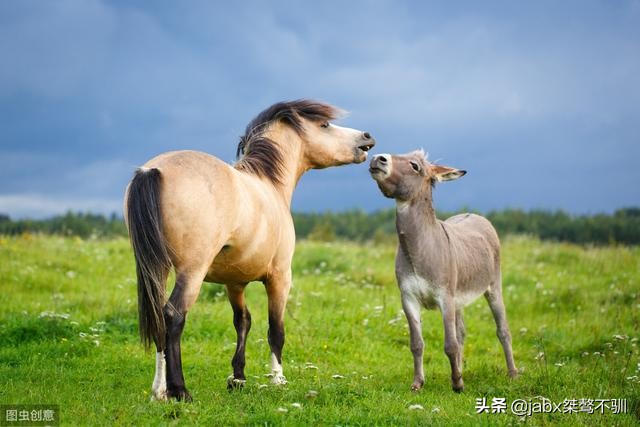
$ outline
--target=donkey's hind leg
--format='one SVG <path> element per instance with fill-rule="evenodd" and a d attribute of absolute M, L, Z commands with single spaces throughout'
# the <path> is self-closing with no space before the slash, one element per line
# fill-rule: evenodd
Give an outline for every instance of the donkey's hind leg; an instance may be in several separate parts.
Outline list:
<path fill-rule="evenodd" d="M 244 372 L 245 364 L 245 347 L 247 336 L 251 327 L 251 316 L 245 302 L 244 293 L 245 285 L 227 285 L 227 292 L 229 300 L 233 310 L 233 320 L 237 335 L 237 344 L 235 353 L 231 363 L 233 368 L 233 374 L 227 378 L 227 386 L 229 390 L 243 387 L 246 380 Z"/>
<path fill-rule="evenodd" d="M 166 362 L 167 396 L 178 400 L 191 401 L 191 396 L 186 388 L 183 373 L 181 359 L 181 349 L 180 342 L 185 323 L 187 312 L 195 302 L 199 293 L 206 271 L 197 272 L 189 271 L 183 272 L 177 271 L 175 286 L 168 301 L 163 310 L 166 327 L 166 343 L 165 356 Z"/>
<path fill-rule="evenodd" d="M 463 312 L 462 308 L 458 308 L 455 315 L 456 319 L 456 335 L 459 345 L 459 365 L 461 370 L 463 370 L 463 364 L 464 342 L 466 334 L 466 331 L 463 316 Z"/>
<path fill-rule="evenodd" d="M 499 277 L 497 283 L 484 294 L 491 309 L 496 325 L 496 331 L 498 338 L 502 345 L 505 356 L 507 366 L 510 377 L 514 378 L 518 375 L 513 356 L 511 336 L 507 320 L 505 308 L 502 295 L 502 287 L 501 280 Z"/>

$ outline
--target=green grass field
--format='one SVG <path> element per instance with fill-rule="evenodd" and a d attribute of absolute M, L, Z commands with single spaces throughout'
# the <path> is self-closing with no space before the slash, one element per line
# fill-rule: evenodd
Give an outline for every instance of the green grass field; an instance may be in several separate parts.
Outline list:
<path fill-rule="evenodd" d="M 504 291 L 517 365 L 525 370 L 517 380 L 509 380 L 489 308 L 482 298 L 464 310 L 468 333 L 465 348 L 465 393 L 455 394 L 450 389 L 448 360 L 444 354 L 442 324 L 439 312 L 424 312 L 425 362 L 426 385 L 422 392 L 411 393 L 412 359 L 408 344 L 408 334 L 393 273 L 395 247 L 333 243 L 299 242 L 294 261 L 294 283 L 286 315 L 287 340 L 283 358 L 288 386 L 269 386 L 266 297 L 261 284 L 251 284 L 246 291 L 253 320 L 247 351 L 247 384 L 244 390 L 229 393 L 225 386 L 236 341 L 231 312 L 222 286 L 205 284 L 195 308 L 189 313 L 183 339 L 183 359 L 186 382 L 195 400 L 191 404 L 150 402 L 150 390 L 154 366 L 154 353 L 145 353 L 138 341 L 134 264 L 127 240 L 120 239 L 104 241 L 27 235 L 15 238 L 0 238 L 0 404 L 58 404 L 64 425 L 109 424 L 201 424 L 350 425 L 426 424 L 637 425 L 640 415 L 640 248 L 614 247 L 586 248 L 519 237 L 507 238 L 503 243 Z M 543 396 L 558 404 L 566 399 L 627 399 L 628 413 L 558 413 L 517 417 L 507 408 L 506 414 L 476 414 L 476 399 L 485 397 L 489 405 L 493 398 L 506 398 L 508 408 L 515 398 L 537 401 Z"/>

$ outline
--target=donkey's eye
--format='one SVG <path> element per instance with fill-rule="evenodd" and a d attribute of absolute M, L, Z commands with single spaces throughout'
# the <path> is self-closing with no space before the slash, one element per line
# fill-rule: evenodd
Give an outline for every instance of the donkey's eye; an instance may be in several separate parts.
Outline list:
<path fill-rule="evenodd" d="M 410 163 L 414 171 L 419 173 L 420 171 L 420 167 L 418 163 L 411 161 Z"/>
<path fill-rule="evenodd" d="M 324 122 L 319 126 L 322 128 L 327 128 L 331 125 L 330 124 L 327 120 L 326 122 Z"/>

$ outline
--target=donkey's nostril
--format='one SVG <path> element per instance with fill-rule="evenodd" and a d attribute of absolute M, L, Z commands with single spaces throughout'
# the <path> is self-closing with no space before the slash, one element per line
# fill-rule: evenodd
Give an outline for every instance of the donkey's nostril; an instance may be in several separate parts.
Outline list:
<path fill-rule="evenodd" d="M 363 132 L 363 138 L 366 139 L 371 139 L 371 136 L 369 132 Z"/>
<path fill-rule="evenodd" d="M 384 156 L 381 155 L 376 157 L 377 161 L 382 164 L 386 164 L 387 162 L 387 160 L 385 156 Z"/>

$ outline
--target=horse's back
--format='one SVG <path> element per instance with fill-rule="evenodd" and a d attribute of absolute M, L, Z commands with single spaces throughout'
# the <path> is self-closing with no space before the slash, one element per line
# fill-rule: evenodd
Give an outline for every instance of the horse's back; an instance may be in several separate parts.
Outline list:
<path fill-rule="evenodd" d="M 145 163 L 144 168 L 157 168 L 161 175 L 160 203 L 165 237 L 174 254 L 174 266 L 189 263 L 188 268 L 199 268 L 212 261 L 220 246 L 220 242 L 225 240 L 232 229 L 235 215 L 231 207 L 238 205 L 237 194 L 234 190 L 237 178 L 232 167 L 218 158 L 203 152 L 191 151 L 175 151 L 161 154 Z"/>
<path fill-rule="evenodd" d="M 203 269 L 207 271 L 206 280 L 221 283 L 254 280 L 265 274 L 277 248 L 284 217 L 291 221 L 288 210 L 281 210 L 273 194 L 260 178 L 236 169 L 210 154 L 194 151 L 176 151 L 162 154 L 146 163 L 143 167 L 160 169 L 161 178 L 161 205 L 163 224 L 166 239 L 176 255 L 172 259 L 177 269 L 198 270 Z"/>

